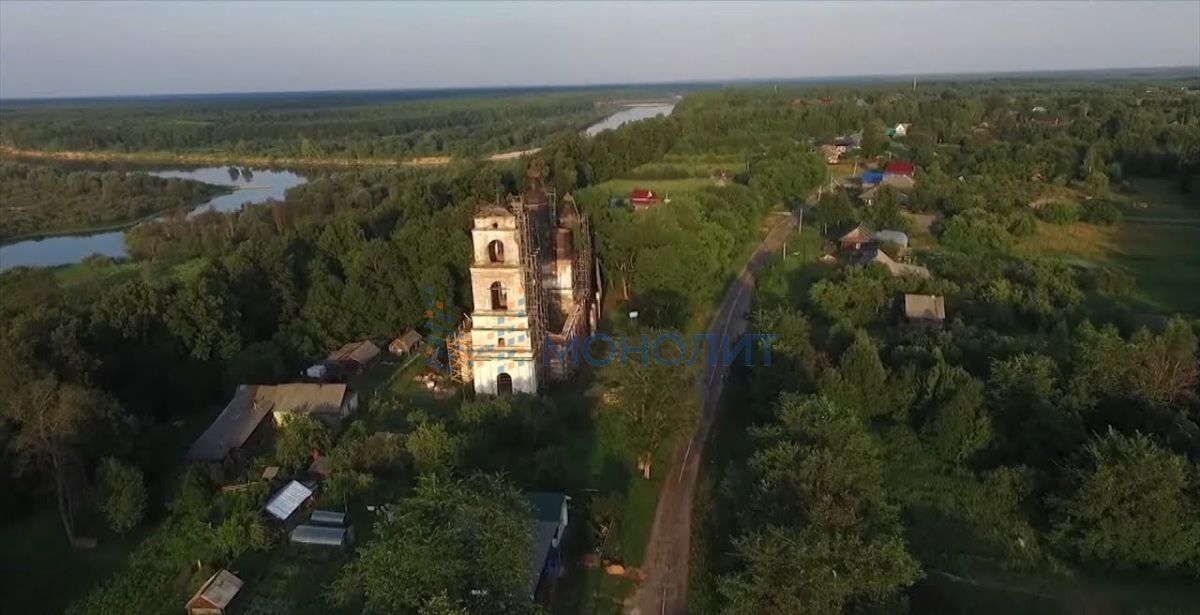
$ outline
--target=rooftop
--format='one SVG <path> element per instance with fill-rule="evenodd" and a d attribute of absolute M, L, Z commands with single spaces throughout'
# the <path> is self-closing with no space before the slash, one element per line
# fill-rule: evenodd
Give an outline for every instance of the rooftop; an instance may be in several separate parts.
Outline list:
<path fill-rule="evenodd" d="M 339 413 L 347 392 L 347 385 L 334 383 L 327 384 L 317 383 L 291 383 L 279 385 L 256 387 L 255 403 L 274 413 Z"/>
<path fill-rule="evenodd" d="M 243 446 L 271 409 L 267 406 L 255 403 L 256 392 L 260 387 L 253 385 L 240 385 L 234 396 L 220 414 L 192 445 L 187 454 L 187 459 L 194 461 L 219 461 L 225 459 L 233 449 Z"/>
<path fill-rule="evenodd" d="M 293 480 L 272 496 L 265 507 L 266 511 L 279 520 L 285 521 L 313 495 L 313 490 L 297 481 Z"/>
<path fill-rule="evenodd" d="M 345 361 L 353 361 L 362 364 L 364 364 L 372 360 L 380 354 L 380 349 L 371 340 L 363 340 L 345 344 L 342 347 L 328 355 L 327 360 L 340 362 Z"/>
<path fill-rule="evenodd" d="M 187 603 L 187 607 L 200 606 L 210 606 L 217 609 L 226 609 L 245 583 L 242 580 L 227 570 L 223 569 L 217 572 L 208 579 Z"/>
<path fill-rule="evenodd" d="M 945 302 L 944 297 L 935 295 L 904 294 L 904 311 L 907 318 L 914 320 L 922 320 L 945 321 Z"/>

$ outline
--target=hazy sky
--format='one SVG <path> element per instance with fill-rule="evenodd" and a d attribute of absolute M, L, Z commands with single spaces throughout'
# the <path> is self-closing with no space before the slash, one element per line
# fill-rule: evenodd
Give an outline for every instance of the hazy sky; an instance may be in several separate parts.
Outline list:
<path fill-rule="evenodd" d="M 400 3 L 46 2 L 30 3 L 0 1 L 0 97 L 56 96 L 337 89 L 370 89 L 600 83 L 1014 70 L 1200 65 L 1200 0 L 1157 2 L 1062 2 L 794 3 L 776 2 L 680 3 Z"/>

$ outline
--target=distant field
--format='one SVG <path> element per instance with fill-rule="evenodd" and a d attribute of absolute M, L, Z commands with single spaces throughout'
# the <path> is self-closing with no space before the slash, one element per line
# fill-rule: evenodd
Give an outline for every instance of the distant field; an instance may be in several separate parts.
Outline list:
<path fill-rule="evenodd" d="M 1059 226 L 1039 223 L 1037 235 L 1020 241 L 1018 248 L 1021 253 L 1061 257 L 1079 265 L 1114 265 L 1124 268 L 1137 278 L 1138 297 L 1155 310 L 1200 314 L 1200 256 L 1200 207 L 1189 202 L 1188 195 L 1179 192 L 1170 181 L 1142 179 L 1135 182 L 1137 193 L 1129 200 L 1149 204 L 1145 209 L 1126 208 L 1124 221 L 1116 227 L 1108 228 L 1082 224 Z"/>
<path fill-rule="evenodd" d="M 652 190 L 661 196 L 668 197 L 673 193 L 678 194 L 693 192 L 714 185 L 713 181 L 707 178 L 669 179 L 623 179 L 611 180 L 588 188 L 587 190 L 613 196 L 628 197 L 630 192 L 636 188 L 643 188 Z"/>
<path fill-rule="evenodd" d="M 630 171 L 630 178 L 710 178 L 719 170 L 724 170 L 730 178 L 745 169 L 745 158 L 740 155 L 710 154 L 667 154 L 661 160 L 641 165 Z"/>

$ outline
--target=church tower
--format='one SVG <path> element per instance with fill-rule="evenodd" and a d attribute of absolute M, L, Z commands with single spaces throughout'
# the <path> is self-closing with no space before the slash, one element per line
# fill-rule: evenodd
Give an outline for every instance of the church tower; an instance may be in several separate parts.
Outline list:
<path fill-rule="evenodd" d="M 533 248 L 523 244 L 531 239 L 522 231 L 523 212 L 516 212 L 502 204 L 488 203 L 477 207 L 472 231 L 473 243 L 473 260 L 470 270 L 473 301 L 470 336 L 472 372 L 476 394 L 492 395 L 514 393 L 536 394 L 539 386 L 536 340 L 531 329 L 531 320 L 537 318 L 536 306 L 530 304 L 529 296 L 537 294 L 537 288 L 528 289 L 528 279 L 523 269 L 523 256 Z M 524 207 L 519 199 L 510 202 L 512 207 Z"/>

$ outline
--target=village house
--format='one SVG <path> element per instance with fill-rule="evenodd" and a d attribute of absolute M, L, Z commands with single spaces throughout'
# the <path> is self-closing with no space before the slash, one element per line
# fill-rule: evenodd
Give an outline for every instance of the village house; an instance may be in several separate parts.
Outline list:
<path fill-rule="evenodd" d="M 890 176 L 903 176 L 911 178 L 915 175 L 915 167 L 911 162 L 903 161 L 890 161 L 885 167 L 883 171 L 884 181 Z"/>
<path fill-rule="evenodd" d="M 864 252 L 859 260 L 860 265 L 868 266 L 875 264 L 882 265 L 892 275 L 896 277 L 909 277 L 927 279 L 932 277 L 928 269 L 922 266 L 897 262 L 877 247 L 871 247 Z"/>
<path fill-rule="evenodd" d="M 230 458 L 242 456 L 243 452 L 254 448 L 264 433 L 287 419 L 289 415 L 306 414 L 330 424 L 338 424 L 356 409 L 358 404 L 358 396 L 344 384 L 293 383 L 280 385 L 241 385 L 225 408 L 189 449 L 186 458 L 193 462 L 220 462 Z"/>
<path fill-rule="evenodd" d="M 631 207 L 635 210 L 647 209 L 659 205 L 662 201 L 656 193 L 652 189 L 636 188 L 631 191 L 629 200 Z"/>
<path fill-rule="evenodd" d="M 868 206 L 873 204 L 880 196 L 884 188 L 890 186 L 897 191 L 895 195 L 896 201 L 902 204 L 907 203 L 909 199 L 908 194 L 899 191 L 905 189 L 894 185 L 889 181 L 884 181 L 883 183 L 876 185 L 861 192 L 857 198 Z M 911 179 L 908 186 L 911 187 Z"/>
<path fill-rule="evenodd" d="M 888 128 L 887 133 L 889 137 L 896 138 L 901 138 L 906 136 L 911 125 L 908 123 L 897 123 L 892 127 Z"/>
<path fill-rule="evenodd" d="M 858 252 L 875 244 L 874 236 L 871 230 L 863 224 L 860 223 L 852 229 L 841 236 L 837 241 L 842 252 Z"/>
<path fill-rule="evenodd" d="M 861 179 L 861 183 L 863 188 L 865 189 L 876 186 L 882 183 L 885 177 L 883 171 L 874 170 L 863 172 Z"/>
<path fill-rule="evenodd" d="M 903 298 L 903 310 L 906 319 L 911 322 L 924 322 L 941 323 L 946 319 L 944 297 L 935 295 L 905 294 Z"/>
<path fill-rule="evenodd" d="M 245 583 L 242 580 L 227 570 L 221 569 L 211 576 L 190 599 L 185 606 L 188 615 L 224 615 L 229 609 L 230 605 Z"/>

